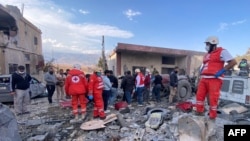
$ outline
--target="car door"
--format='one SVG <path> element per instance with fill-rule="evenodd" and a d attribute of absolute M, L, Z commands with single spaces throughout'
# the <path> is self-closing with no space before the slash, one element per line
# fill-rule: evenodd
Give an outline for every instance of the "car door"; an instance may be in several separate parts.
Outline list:
<path fill-rule="evenodd" d="M 32 77 L 31 81 L 30 82 L 30 97 L 33 98 L 39 95 L 38 89 L 39 89 L 38 81 Z"/>

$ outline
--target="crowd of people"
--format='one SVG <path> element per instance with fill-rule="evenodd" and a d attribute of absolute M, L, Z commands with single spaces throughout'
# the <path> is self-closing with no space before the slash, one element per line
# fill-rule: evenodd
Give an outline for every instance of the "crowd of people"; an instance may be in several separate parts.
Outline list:
<path fill-rule="evenodd" d="M 51 66 L 48 71 L 44 76 L 44 80 L 46 81 L 46 86 L 48 93 L 48 99 L 49 103 L 52 103 L 52 97 L 56 89 L 57 92 L 57 99 L 62 101 L 65 96 L 65 94 L 71 97 L 72 105 L 72 111 L 75 117 L 74 120 L 76 121 L 84 119 L 86 115 L 86 105 L 89 101 L 93 101 L 94 105 L 93 112 L 93 118 L 98 118 L 105 119 L 108 111 L 108 107 L 113 108 L 116 101 L 117 101 L 118 81 L 117 77 L 113 73 L 113 71 L 105 70 L 103 75 L 99 69 L 93 70 L 93 74 L 87 75 L 81 70 L 81 66 L 79 64 L 75 64 L 71 70 L 67 70 L 66 75 L 61 68 L 58 74 L 55 74 L 54 70 Z M 198 88 L 196 95 L 196 108 L 195 115 L 202 116 L 204 115 L 204 101 L 207 96 L 209 99 L 209 113 L 208 126 L 209 133 L 214 132 L 214 126 L 217 115 L 217 109 L 221 86 L 222 86 L 222 79 L 226 71 L 232 69 L 237 63 L 230 53 L 224 48 L 218 47 L 219 41 L 217 37 L 212 36 L 205 39 L 205 48 L 207 52 L 204 57 L 202 67 L 200 71 L 200 78 Z M 151 74 L 149 69 L 145 69 L 145 73 L 141 72 L 140 68 L 136 68 L 134 72 L 126 71 L 119 88 L 123 90 L 123 96 L 122 100 L 127 102 L 129 107 L 131 107 L 132 100 L 136 100 L 137 106 L 142 106 L 149 102 L 150 94 L 150 88 L 153 87 L 152 94 L 152 98 L 157 102 L 161 102 L 160 92 L 163 86 L 162 83 L 162 77 L 157 70 L 154 70 L 152 74 Z M 21 114 L 30 113 L 27 110 L 27 106 L 29 98 L 28 95 L 29 82 L 31 78 L 29 74 L 25 73 L 25 69 L 24 66 L 19 66 L 17 71 L 12 76 L 12 90 L 11 94 L 14 95 L 15 102 L 14 103 L 15 110 L 17 114 Z M 177 75 L 178 75 L 179 68 L 176 66 L 170 74 L 170 88 L 169 103 L 172 103 L 177 93 L 178 79 Z M 240 67 L 244 68 L 247 64 L 245 60 L 240 63 Z M 79 113 L 78 106 L 79 101 L 82 108 Z"/>

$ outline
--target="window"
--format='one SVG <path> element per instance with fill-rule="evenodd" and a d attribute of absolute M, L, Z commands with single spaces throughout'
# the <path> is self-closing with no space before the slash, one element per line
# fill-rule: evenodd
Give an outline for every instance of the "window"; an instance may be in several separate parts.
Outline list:
<path fill-rule="evenodd" d="M 36 37 L 34 37 L 34 45 L 38 45 L 38 38 Z"/>
<path fill-rule="evenodd" d="M 13 73 L 17 70 L 18 64 L 9 64 L 9 74 L 12 74 Z"/>
<path fill-rule="evenodd" d="M 25 61 L 30 61 L 30 55 L 28 54 L 24 54 L 25 56 Z"/>
<path fill-rule="evenodd" d="M 161 68 L 161 74 L 170 74 L 174 69 L 175 68 Z"/>
<path fill-rule="evenodd" d="M 162 56 L 162 64 L 173 65 L 175 65 L 175 57 L 172 57 Z"/>

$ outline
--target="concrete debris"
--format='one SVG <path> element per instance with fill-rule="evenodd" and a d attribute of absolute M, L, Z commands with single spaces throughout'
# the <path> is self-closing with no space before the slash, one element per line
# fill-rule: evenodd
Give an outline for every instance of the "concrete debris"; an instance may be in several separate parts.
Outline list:
<path fill-rule="evenodd" d="M 111 112 L 106 115 L 108 116 L 113 114 L 117 115 L 115 119 L 106 123 L 103 128 L 88 130 L 82 130 L 81 125 L 93 120 L 92 114 L 93 110 L 93 104 L 88 104 L 86 118 L 78 123 L 71 124 L 70 120 L 74 119 L 74 115 L 72 113 L 71 107 L 61 107 L 59 103 L 48 104 L 47 97 L 44 98 L 32 99 L 28 108 L 31 114 L 27 115 L 15 116 L 13 113 L 14 110 L 12 105 L 2 105 L 0 109 L 0 124 L 7 123 L 8 126 L 0 126 L 1 130 L 0 131 L 1 139 L 12 140 L 43 141 L 49 140 L 58 141 L 112 141 L 129 141 L 133 140 L 144 141 L 184 141 L 188 140 L 197 141 L 201 141 L 206 140 L 207 122 L 204 118 L 208 116 L 208 107 L 206 104 L 206 111 L 205 116 L 200 117 L 194 116 L 193 112 L 186 111 L 184 112 L 175 107 L 179 103 L 176 103 L 169 105 L 166 98 L 162 96 L 162 101 L 159 103 L 150 100 L 149 104 L 139 107 L 136 102 L 132 102 L 131 106 L 124 109 L 117 110 L 113 108 L 108 108 Z M 223 132 L 225 124 L 243 124 L 250 123 L 249 119 L 250 113 L 247 108 L 236 103 L 232 104 L 228 103 L 218 108 L 218 116 L 215 122 L 215 134 L 209 137 L 208 141 L 220 140 L 224 140 L 224 136 Z M 162 118 L 157 127 L 153 128 L 146 124 L 154 114 L 158 114 Z"/>
<path fill-rule="evenodd" d="M 226 105 L 220 109 L 227 114 L 230 114 L 231 111 L 236 111 L 238 113 L 242 113 L 247 111 L 249 110 L 245 107 L 239 104 L 235 103 L 231 103 L 231 104 Z"/>
<path fill-rule="evenodd" d="M 1 139 L 0 140 L 7 141 L 20 141 L 22 140 L 18 131 L 18 126 L 17 121 L 14 114 L 11 111 L 7 106 L 0 103 L 0 135 Z"/>

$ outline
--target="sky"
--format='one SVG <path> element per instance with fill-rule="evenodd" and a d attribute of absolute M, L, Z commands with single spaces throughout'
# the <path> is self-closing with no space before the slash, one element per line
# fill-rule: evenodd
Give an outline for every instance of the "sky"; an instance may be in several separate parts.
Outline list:
<path fill-rule="evenodd" d="M 66 0 L 0 0 L 1 5 L 14 5 L 21 9 L 23 4 L 23 16 L 42 30 L 42 39 L 43 53 L 46 53 L 48 57 L 45 60 L 52 58 L 56 53 L 95 54 L 101 54 L 102 42 L 102 36 L 104 36 L 104 45 L 106 50 L 106 54 L 110 54 L 114 50 L 118 43 L 125 43 L 150 46 L 199 51 L 205 51 L 205 46 L 204 41 L 209 36 L 217 36 L 220 41 L 219 45 L 227 49 L 234 57 L 245 54 L 250 46 L 250 0 L 156 0 Z"/>

